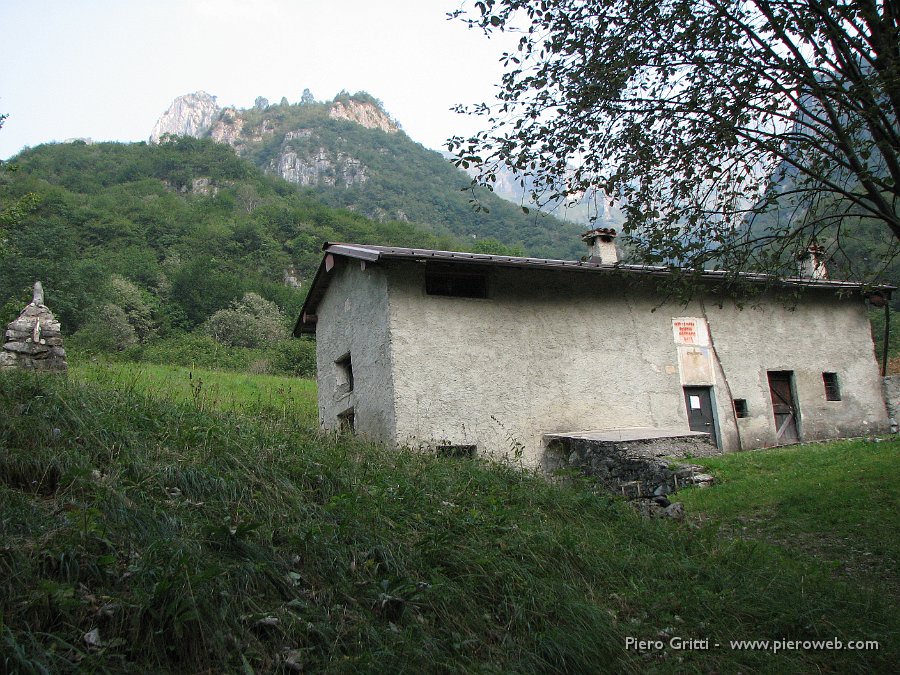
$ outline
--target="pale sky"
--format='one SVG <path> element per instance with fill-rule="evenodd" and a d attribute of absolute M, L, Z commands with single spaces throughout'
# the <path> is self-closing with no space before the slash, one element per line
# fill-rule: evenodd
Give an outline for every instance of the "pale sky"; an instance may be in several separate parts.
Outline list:
<path fill-rule="evenodd" d="M 502 71 L 498 61 L 502 51 L 514 48 L 514 36 L 489 39 L 458 21 L 447 21 L 445 14 L 467 3 L 455 0 L 0 0 L 0 113 L 9 114 L 0 133 L 0 159 L 7 159 L 25 147 L 72 138 L 124 141 L 146 141 L 155 122 L 176 96 L 204 89 L 222 105 L 250 108 L 258 95 L 276 104 L 284 95 L 294 104 L 308 87 L 318 101 L 330 99 L 341 90 L 366 91 L 380 99 L 412 139 L 438 150 L 450 135 L 476 132 L 484 122 L 448 111 L 455 104 L 491 100 Z"/>

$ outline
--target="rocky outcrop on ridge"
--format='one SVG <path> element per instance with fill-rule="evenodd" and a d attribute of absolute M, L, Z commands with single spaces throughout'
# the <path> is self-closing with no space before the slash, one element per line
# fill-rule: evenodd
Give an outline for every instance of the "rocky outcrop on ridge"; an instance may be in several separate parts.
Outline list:
<path fill-rule="evenodd" d="M 240 110 L 234 107 L 227 107 L 222 109 L 218 118 L 213 123 L 208 135 L 216 142 L 231 145 L 240 155 L 244 152 L 249 144 L 260 142 L 275 134 L 275 126 L 271 119 L 264 119 L 258 124 L 248 126 Z"/>
<path fill-rule="evenodd" d="M 299 101 L 271 103 L 260 95 L 252 107 L 217 106 L 214 97 L 202 92 L 179 97 L 157 124 L 151 141 L 161 140 L 165 134 L 180 134 L 228 146 L 263 172 L 278 177 L 301 188 L 303 195 L 314 196 L 329 206 L 348 209 L 379 222 L 394 220 L 424 224 L 429 230 L 463 238 L 495 239 L 508 245 L 528 241 L 532 253 L 561 259 L 583 254 L 576 244 L 578 229 L 538 215 L 526 215 L 487 190 L 477 189 L 475 194 L 464 194 L 471 186 L 466 176 L 435 152 L 410 139 L 377 98 L 365 92 L 339 92 L 332 100 L 318 101 L 306 90 Z M 209 175 L 200 166 L 191 168 L 189 177 L 180 174 L 166 184 L 170 190 L 209 196 L 229 187 L 224 179 Z M 483 204 L 483 208 L 473 210 L 472 203 Z"/>
<path fill-rule="evenodd" d="M 399 131 L 399 126 L 382 110 L 376 104 L 351 99 L 345 102 L 339 101 L 332 104 L 329 109 L 329 116 L 333 119 L 342 119 L 350 121 L 371 129 L 379 129 L 388 133 L 395 133 Z"/>
<path fill-rule="evenodd" d="M 276 132 L 271 120 L 265 119 L 259 124 L 248 127 L 242 110 L 231 106 L 219 108 L 215 97 L 203 91 L 178 96 L 155 124 L 149 139 L 151 143 L 158 143 L 165 134 L 200 138 L 209 136 L 217 142 L 228 144 L 240 151 L 246 144 L 260 141 Z M 333 119 L 343 119 L 371 129 L 379 129 L 388 133 L 398 133 L 399 125 L 375 103 L 351 99 L 328 103 L 328 116 Z"/>
<path fill-rule="evenodd" d="M 359 160 L 345 153 L 339 152 L 332 156 L 326 149 L 321 147 L 313 154 L 300 154 L 290 146 L 286 146 L 269 164 L 266 168 L 268 172 L 276 174 L 289 182 L 304 186 L 326 185 L 333 187 L 347 187 L 365 182 L 368 178 L 368 168 Z"/>
<path fill-rule="evenodd" d="M 150 143 L 159 143 L 164 135 L 204 137 L 220 114 L 221 110 L 217 104 L 215 97 L 203 91 L 199 91 L 177 97 L 166 111 L 155 124 L 150 136 Z"/>
<path fill-rule="evenodd" d="M 219 143 L 230 145 L 240 155 L 246 154 L 254 147 L 271 139 L 277 132 L 275 121 L 266 115 L 261 119 L 232 106 L 219 108 L 214 97 L 202 91 L 178 97 L 156 123 L 150 138 L 150 143 L 157 143 L 167 134 L 201 138 L 208 137 Z M 299 186 L 349 187 L 363 183 L 369 178 L 369 168 L 358 159 L 345 151 L 329 150 L 315 142 L 315 131 L 309 127 L 286 131 L 280 148 L 261 168 Z M 326 104 L 328 118 L 348 121 L 370 129 L 379 129 L 388 133 L 397 133 L 400 127 L 376 103 L 349 98 Z M 256 108 L 249 112 L 265 113 L 265 109 Z"/>

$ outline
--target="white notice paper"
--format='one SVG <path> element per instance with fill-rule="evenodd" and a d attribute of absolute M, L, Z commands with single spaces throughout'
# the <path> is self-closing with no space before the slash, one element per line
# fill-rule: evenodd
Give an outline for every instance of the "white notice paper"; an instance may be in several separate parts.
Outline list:
<path fill-rule="evenodd" d="M 689 397 L 691 410 L 700 410 L 701 408 L 700 396 L 690 395 Z"/>

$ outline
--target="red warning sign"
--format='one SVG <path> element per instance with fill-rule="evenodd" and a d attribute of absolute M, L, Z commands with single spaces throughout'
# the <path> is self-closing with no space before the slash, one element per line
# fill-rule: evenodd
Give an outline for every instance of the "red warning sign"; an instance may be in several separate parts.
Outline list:
<path fill-rule="evenodd" d="M 679 344 L 704 346 L 708 344 L 707 332 L 704 320 L 699 318 L 681 317 L 683 318 L 673 318 L 672 323 L 675 342 Z"/>

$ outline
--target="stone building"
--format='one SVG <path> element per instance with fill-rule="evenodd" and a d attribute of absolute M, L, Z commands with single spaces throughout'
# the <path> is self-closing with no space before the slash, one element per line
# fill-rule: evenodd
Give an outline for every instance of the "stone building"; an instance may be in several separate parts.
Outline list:
<path fill-rule="evenodd" d="M 60 325 L 44 302 L 43 289 L 38 281 L 34 287 L 33 299 L 13 322 L 9 324 L 6 330 L 0 358 L 0 369 L 19 369 L 48 372 L 67 372 L 67 366 L 61 333 Z"/>
<path fill-rule="evenodd" d="M 778 289 L 795 292 L 789 307 L 778 293 L 767 292 L 751 307 L 717 300 L 701 289 L 689 305 L 662 304 L 658 283 L 666 269 L 617 263 L 614 230 L 597 229 L 585 234 L 591 255 L 580 262 L 350 244 L 329 244 L 295 328 L 295 334 L 316 334 L 319 419 L 325 429 L 347 428 L 373 439 L 413 446 L 444 446 L 450 450 L 498 456 L 515 452 L 533 466 L 545 465 L 547 441 L 562 434 L 587 431 L 634 434 L 636 430 L 709 433 L 711 441 L 726 451 L 887 431 L 888 422 L 862 288 L 853 283 L 829 280 L 815 259 L 805 262 L 806 276 L 778 281 Z M 748 283 L 770 284 L 772 280 L 760 275 L 744 275 Z M 702 281 L 720 282 L 722 273 L 708 272 Z"/>

